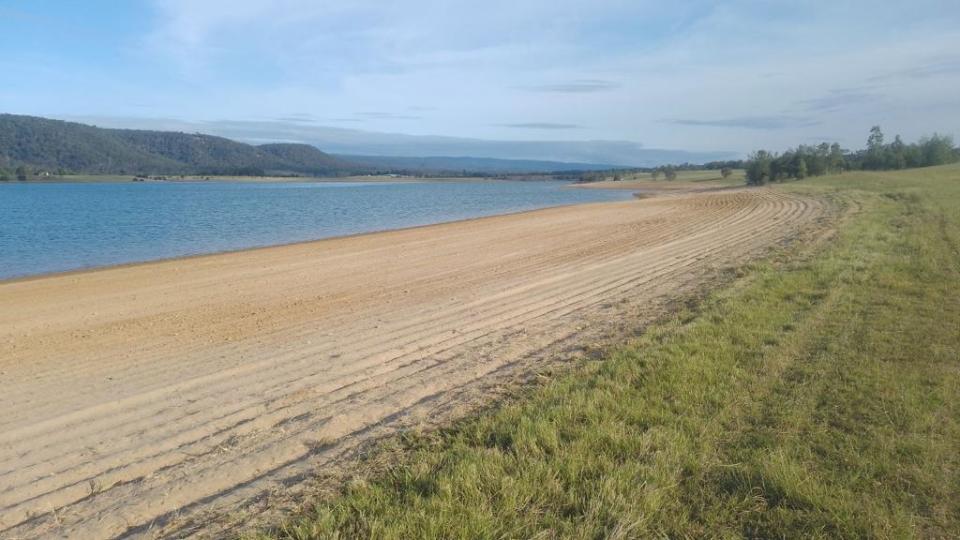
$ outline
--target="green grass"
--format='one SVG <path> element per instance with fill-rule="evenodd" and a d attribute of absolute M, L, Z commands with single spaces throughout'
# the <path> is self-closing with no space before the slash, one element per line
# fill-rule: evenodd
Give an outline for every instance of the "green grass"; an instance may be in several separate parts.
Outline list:
<path fill-rule="evenodd" d="M 892 173 L 854 174 L 822 178 L 780 187 L 833 196 L 860 209 L 844 220 L 836 236 L 812 252 L 787 252 L 743 269 L 744 278 L 690 310 L 652 327 L 642 337 L 493 409 L 441 432 L 403 439 L 399 464 L 353 483 L 338 498 L 317 501 L 310 510 L 262 536 L 301 538 L 629 538 L 662 537 L 862 538 L 959 537 L 960 529 L 960 168 L 953 166 Z"/>
<path fill-rule="evenodd" d="M 705 183 L 705 185 L 715 185 L 722 186 L 743 185 L 745 181 L 744 170 L 740 169 L 735 169 L 730 177 L 723 178 L 720 170 L 697 169 L 699 170 L 682 170 L 676 171 L 678 177 L 672 182 L 688 182 Z M 651 173 L 629 173 L 621 175 L 623 181 L 652 181 L 653 177 Z M 661 173 L 656 181 L 667 181 Z M 612 176 L 606 179 L 611 180 Z"/>

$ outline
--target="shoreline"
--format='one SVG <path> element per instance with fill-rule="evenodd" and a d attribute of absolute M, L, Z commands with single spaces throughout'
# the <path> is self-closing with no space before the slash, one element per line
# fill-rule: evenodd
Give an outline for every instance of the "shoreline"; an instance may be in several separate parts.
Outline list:
<path fill-rule="evenodd" d="M 606 201 L 565 204 L 511 212 L 417 225 L 406 227 L 384 229 L 298 241 L 280 243 L 204 253 L 200 253 L 161 258 L 85 267 L 67 270 L 0 278 L 0 285 L 62 277 L 69 277 L 77 275 L 158 264 L 182 262 L 200 259 L 235 255 L 253 252 L 331 242 L 376 235 L 415 230 L 500 218 L 580 206 L 621 204 L 635 199 L 625 199 L 620 201 Z"/>
<path fill-rule="evenodd" d="M 731 179 L 719 179 L 693 180 L 676 180 L 672 181 L 662 180 L 658 181 L 648 180 L 632 180 L 612 181 L 608 180 L 595 182 L 575 182 L 570 186 L 582 189 L 627 190 L 632 190 L 645 193 L 670 193 L 687 192 L 692 193 L 742 187 L 746 187 L 745 183 L 741 178 Z"/>
<path fill-rule="evenodd" d="M 183 175 L 183 177 L 158 175 L 161 179 L 132 175 L 66 175 L 41 178 L 32 178 L 23 181 L 15 180 L 0 183 L 1 185 L 50 184 L 121 184 L 125 183 L 148 184 L 173 184 L 188 183 L 203 184 L 226 183 L 359 183 L 385 184 L 396 183 L 472 183 L 526 181 L 565 181 L 563 180 L 516 180 L 515 179 L 478 176 L 453 177 L 449 176 L 429 177 L 377 175 L 358 175 L 342 177 L 323 177 L 301 176 L 294 177 L 280 176 L 247 177 L 227 176 Z M 146 178 L 143 180 L 134 180 L 134 178 Z"/>
<path fill-rule="evenodd" d="M 6 511 L 0 517 L 0 536 L 116 537 L 154 525 L 161 529 L 188 518 L 243 509 L 281 485 L 286 494 L 304 487 L 297 479 L 345 470 L 362 446 L 417 426 L 441 424 L 481 405 L 504 377 L 524 374 L 558 352 L 595 343 L 594 330 L 612 330 L 625 318 L 654 317 L 673 299 L 707 283 L 730 265 L 755 257 L 817 224 L 830 208 L 821 200 L 768 189 L 742 189 L 613 202 L 571 205 L 288 245 L 0 282 L 0 395 L 4 395 L 5 415 L 0 418 L 0 468 L 7 471 Z"/>

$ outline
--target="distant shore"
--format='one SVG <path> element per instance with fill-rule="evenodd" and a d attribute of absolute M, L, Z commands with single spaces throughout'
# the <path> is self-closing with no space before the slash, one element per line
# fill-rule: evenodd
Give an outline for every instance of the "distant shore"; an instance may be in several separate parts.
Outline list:
<path fill-rule="evenodd" d="M 400 175 L 361 175 L 337 177 L 289 176 L 224 176 L 202 175 L 64 175 L 60 176 L 36 177 L 21 181 L 12 181 L 0 183 L 0 185 L 7 184 L 30 183 L 123 183 L 138 182 L 149 183 L 224 182 L 263 183 L 340 183 L 344 182 L 357 183 L 425 183 L 490 182 L 505 181 L 504 179 L 487 177 L 424 177 Z"/>

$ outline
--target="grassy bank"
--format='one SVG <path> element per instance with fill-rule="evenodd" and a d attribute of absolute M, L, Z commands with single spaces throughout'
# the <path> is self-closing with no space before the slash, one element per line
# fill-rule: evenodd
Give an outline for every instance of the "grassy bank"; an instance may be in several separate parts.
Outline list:
<path fill-rule="evenodd" d="M 856 173 L 793 184 L 779 188 L 828 193 L 836 192 L 860 211 L 843 221 L 837 235 L 811 254 L 790 253 L 746 268 L 738 285 L 713 295 L 693 311 L 680 313 L 600 361 L 587 363 L 502 407 L 462 423 L 446 432 L 408 439 L 402 464 L 385 473 L 352 484 L 341 497 L 325 502 L 266 536 L 289 537 L 467 538 L 775 537 L 960 537 L 960 281 L 960 169 L 956 166 L 891 173 Z"/>

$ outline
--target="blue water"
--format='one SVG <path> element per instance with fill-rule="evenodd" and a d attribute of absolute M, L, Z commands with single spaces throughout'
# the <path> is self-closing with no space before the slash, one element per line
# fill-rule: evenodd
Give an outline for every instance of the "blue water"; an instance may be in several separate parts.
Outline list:
<path fill-rule="evenodd" d="M 248 248 L 420 225 L 568 204 L 626 199 L 631 194 L 620 191 L 570 189 L 562 182 L 492 182 L 484 183 L 160 183 L 46 184 L 0 183 L 0 279 L 94 267 Z"/>

